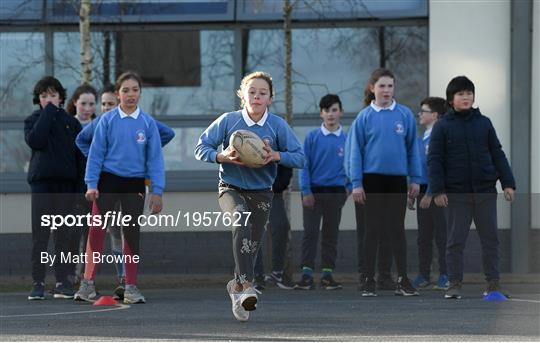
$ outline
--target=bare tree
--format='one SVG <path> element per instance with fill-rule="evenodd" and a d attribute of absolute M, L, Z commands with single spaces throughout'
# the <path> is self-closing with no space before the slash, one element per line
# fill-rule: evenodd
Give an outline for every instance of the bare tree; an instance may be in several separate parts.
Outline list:
<path fill-rule="evenodd" d="M 292 126 L 293 116 L 293 109 L 292 86 L 292 34 L 291 30 L 292 16 L 293 5 L 291 5 L 290 0 L 284 0 L 283 9 L 283 17 L 284 25 L 283 23 L 284 37 L 285 59 L 285 96 L 286 118 L 287 122 Z"/>
<path fill-rule="evenodd" d="M 92 54 L 91 47 L 90 24 L 90 18 L 91 0 L 81 0 L 79 13 L 80 19 L 79 23 L 80 35 L 80 43 L 81 65 L 81 84 L 87 84 L 91 83 L 92 79 Z"/>

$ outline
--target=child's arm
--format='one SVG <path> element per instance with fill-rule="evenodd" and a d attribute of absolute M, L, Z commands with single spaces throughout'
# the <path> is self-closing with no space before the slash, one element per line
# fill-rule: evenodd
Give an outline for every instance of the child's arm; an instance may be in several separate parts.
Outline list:
<path fill-rule="evenodd" d="M 278 149 L 280 155 L 280 159 L 278 163 L 287 167 L 292 168 L 303 168 L 305 161 L 305 156 L 302 147 L 290 126 L 283 120 L 282 124 L 278 130 L 278 135 L 277 139 L 279 144 Z"/>
<path fill-rule="evenodd" d="M 108 145 L 107 133 L 108 129 L 108 125 L 107 118 L 102 118 L 97 125 L 88 154 L 88 158 L 86 167 L 85 182 L 87 185 L 88 190 L 93 189 L 97 189 L 97 186 L 99 179 Z"/>
<path fill-rule="evenodd" d="M 84 156 L 88 157 L 89 152 L 92 141 L 96 126 L 100 119 L 95 119 L 88 125 L 77 135 L 76 140 L 76 144 Z"/>
<path fill-rule="evenodd" d="M 39 116 L 29 116 L 25 121 L 24 134 L 25 132 L 25 140 L 29 147 L 36 150 L 44 149 L 47 145 L 49 132 L 52 125 L 53 119 L 57 112 L 62 110 L 50 103 L 41 110 Z"/>
<path fill-rule="evenodd" d="M 147 174 L 151 181 L 152 193 L 158 195 L 162 195 L 165 185 L 165 178 L 164 163 L 160 135 L 155 121 L 150 121 L 150 126 L 149 128 L 150 134 L 148 138 L 146 166 Z"/>
<path fill-rule="evenodd" d="M 86 162 L 86 158 L 80 150 L 75 149 L 75 154 L 77 170 L 77 192 L 84 193 L 86 189 L 84 181 Z M 77 138 L 83 130 L 77 119 L 73 120 L 75 127 L 75 132 L 78 132 Z"/>
<path fill-rule="evenodd" d="M 446 154 L 445 143 L 445 133 L 440 121 L 434 125 L 430 138 L 430 142 L 428 156 L 428 182 L 431 194 L 436 195 L 445 193 L 445 173 L 444 166 Z"/>
<path fill-rule="evenodd" d="M 350 148 L 349 155 L 348 168 L 353 190 L 359 188 L 363 188 L 363 158 L 362 154 L 365 143 L 364 130 L 363 126 L 362 117 L 358 117 L 353 123 L 350 130 L 348 138 L 347 139 L 351 141 L 345 145 Z"/>
<path fill-rule="evenodd" d="M 159 132 L 159 134 L 161 142 L 161 146 L 163 147 L 169 143 L 175 136 L 175 134 L 173 130 L 166 125 L 156 120 L 155 121 L 156 125 Z"/>
<path fill-rule="evenodd" d="M 304 141 L 303 152 L 304 150 L 305 159 L 304 168 L 299 170 L 299 184 L 302 195 L 303 196 L 309 195 L 313 193 L 312 192 L 310 187 L 311 183 L 310 166 L 310 159 L 312 155 L 311 149 L 312 141 L 311 143 L 312 137 L 312 133 L 311 132 L 305 137 Z"/>
<path fill-rule="evenodd" d="M 510 188 L 515 189 L 516 187 L 515 182 L 512 171 L 509 164 L 496 133 L 495 129 L 492 124 L 488 118 L 490 127 L 488 137 L 488 144 L 492 160 L 499 175 L 499 179 L 501 183 L 502 189 Z"/>
<path fill-rule="evenodd" d="M 422 176 L 422 172 L 421 161 L 419 153 L 418 143 L 417 136 L 416 123 L 413 115 L 409 110 L 407 117 L 408 122 L 407 127 L 407 133 L 406 137 L 407 149 L 408 173 L 410 180 L 410 184 L 419 184 Z"/>
<path fill-rule="evenodd" d="M 351 146 L 350 132 L 347 136 L 345 144 L 344 155 L 344 165 L 343 163 L 345 173 L 348 179 L 346 188 L 347 187 L 351 192 L 352 190 L 351 173 L 350 166 Z M 353 123 L 352 127 L 353 125 L 354 127 L 354 121 Z"/>
<path fill-rule="evenodd" d="M 225 137 L 225 132 L 224 128 L 226 124 L 226 118 L 224 114 L 217 119 L 204 131 L 200 137 L 197 145 L 194 152 L 196 159 L 202 161 L 213 163 L 217 162 L 216 158 L 218 154 L 217 150 L 218 146 L 222 144 Z"/>

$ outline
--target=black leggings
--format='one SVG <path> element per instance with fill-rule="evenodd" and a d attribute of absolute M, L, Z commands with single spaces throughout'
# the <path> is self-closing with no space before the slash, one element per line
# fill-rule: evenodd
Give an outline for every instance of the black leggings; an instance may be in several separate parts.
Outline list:
<path fill-rule="evenodd" d="M 124 243 L 123 256 L 130 256 L 139 255 L 140 251 L 139 243 L 140 237 L 140 229 L 138 218 L 143 212 L 144 208 L 145 189 L 144 178 L 132 178 L 120 177 L 110 173 L 101 172 L 98 188 L 100 192 L 99 197 L 96 202 L 102 217 L 109 211 L 114 211 L 118 202 L 122 210 L 122 216 L 127 215 L 131 215 L 131 220 L 123 229 Z M 103 249 L 103 243 L 105 236 L 105 231 L 100 227 L 90 229 L 87 247 L 87 252 L 92 252 L 97 251 L 101 253 Z M 126 259 L 125 268 L 126 284 L 131 285 L 136 284 L 137 278 L 137 263 L 130 260 Z M 97 266 L 92 263 L 88 263 L 85 270 L 85 279 L 93 279 L 97 270 Z"/>
<path fill-rule="evenodd" d="M 405 176 L 399 176 L 375 174 L 364 174 L 363 181 L 366 194 L 366 225 L 363 246 L 363 260 L 362 273 L 364 277 L 374 277 L 375 271 L 375 266 L 379 237 L 385 238 L 390 240 L 398 274 L 398 276 L 406 277 L 407 265 L 407 250 L 404 226 L 404 221 L 406 209 L 407 193 L 407 181 Z"/>

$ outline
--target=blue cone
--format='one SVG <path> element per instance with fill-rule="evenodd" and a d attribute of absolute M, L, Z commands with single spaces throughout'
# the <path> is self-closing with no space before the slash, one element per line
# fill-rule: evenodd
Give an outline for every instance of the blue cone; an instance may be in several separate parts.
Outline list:
<path fill-rule="evenodd" d="M 493 291 L 484 296 L 484 300 L 487 301 L 507 301 L 508 299 L 505 295 L 498 291 Z"/>

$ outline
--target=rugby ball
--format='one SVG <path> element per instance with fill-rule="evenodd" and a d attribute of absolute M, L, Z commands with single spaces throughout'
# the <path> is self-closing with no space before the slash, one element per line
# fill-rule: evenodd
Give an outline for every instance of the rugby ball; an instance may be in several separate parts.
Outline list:
<path fill-rule="evenodd" d="M 264 149 L 265 145 L 261 138 L 253 132 L 248 130 L 237 130 L 230 136 L 229 144 L 237 153 L 243 163 L 248 167 L 254 168 L 264 165 L 265 157 L 267 153 Z"/>

